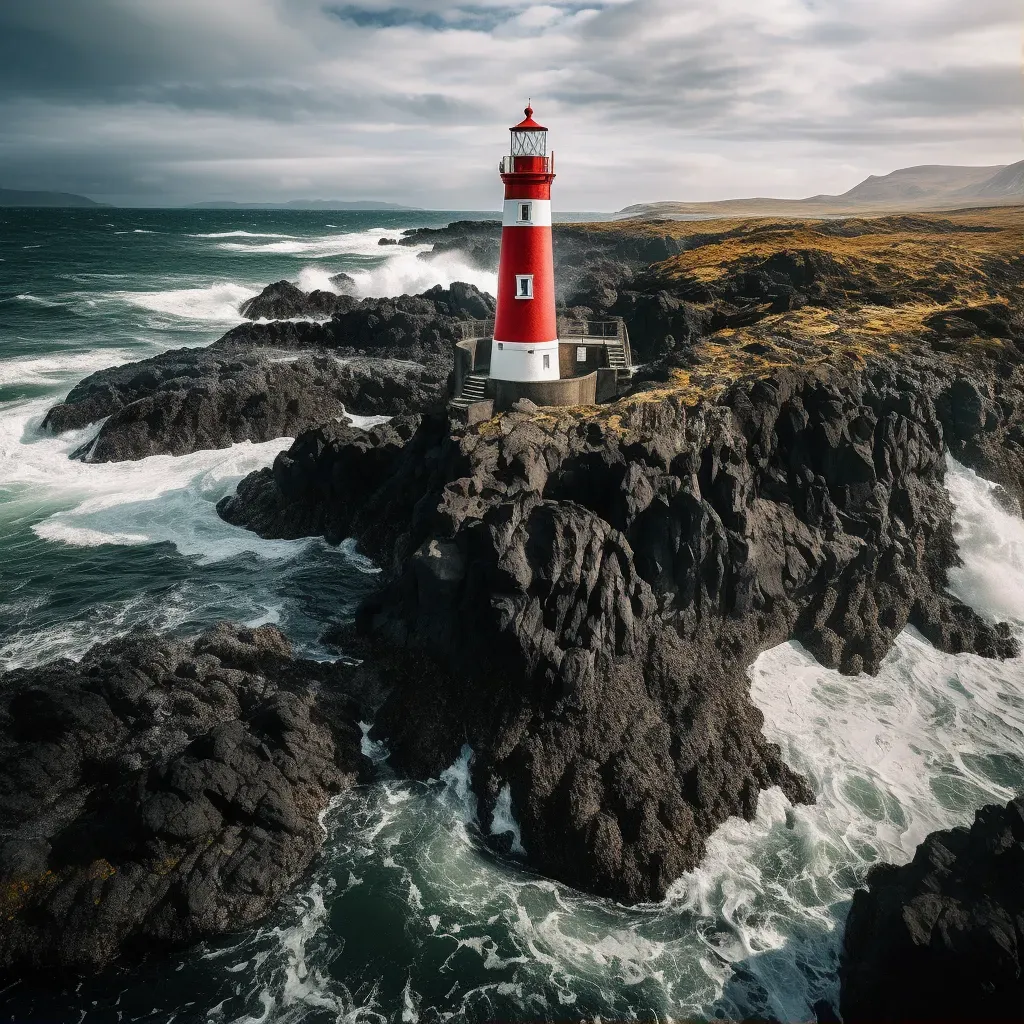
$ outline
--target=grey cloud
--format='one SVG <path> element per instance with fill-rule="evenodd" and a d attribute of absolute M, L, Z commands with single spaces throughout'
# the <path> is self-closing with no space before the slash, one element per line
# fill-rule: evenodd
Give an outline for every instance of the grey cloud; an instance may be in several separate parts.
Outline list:
<path fill-rule="evenodd" d="M 974 66 L 944 68 L 931 71 L 898 71 L 856 90 L 856 95 L 870 104 L 899 108 L 909 113 L 969 112 L 1019 107 L 1024 99 L 1024 85 L 1019 67 Z"/>
<path fill-rule="evenodd" d="M 213 193 L 278 199 L 301 193 L 351 199 L 367 194 L 425 205 L 494 205 L 493 159 L 528 93 L 552 130 L 563 168 L 559 192 L 570 205 L 605 209 L 651 198 L 706 198 L 767 192 L 779 182 L 796 195 L 829 190 L 821 176 L 890 171 L 897 163 L 954 162 L 967 147 L 979 162 L 1000 163 L 1017 157 L 1018 41 L 999 34 L 1015 0 L 899 0 L 815 0 L 738 0 L 721 8 L 696 0 L 552 0 L 539 12 L 526 0 L 210 0 L 0 0 L 0 183 L 12 187 L 46 187 L 101 195 L 198 199 Z M 973 59 L 964 57 L 966 33 L 986 33 Z M 978 66 L 945 72 L 936 68 L 967 58 Z"/>

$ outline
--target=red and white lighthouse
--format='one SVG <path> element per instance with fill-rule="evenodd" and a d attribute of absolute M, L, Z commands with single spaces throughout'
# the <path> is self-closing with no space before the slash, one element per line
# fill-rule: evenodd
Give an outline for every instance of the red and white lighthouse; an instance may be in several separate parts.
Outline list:
<path fill-rule="evenodd" d="M 559 380 L 559 363 L 552 246 L 551 185 L 554 178 L 554 154 L 547 153 L 547 129 L 534 120 L 532 107 L 526 106 L 524 120 L 510 129 L 512 149 L 499 166 L 505 189 L 495 325 L 490 364 L 490 377 L 500 380 L 525 382 Z"/>

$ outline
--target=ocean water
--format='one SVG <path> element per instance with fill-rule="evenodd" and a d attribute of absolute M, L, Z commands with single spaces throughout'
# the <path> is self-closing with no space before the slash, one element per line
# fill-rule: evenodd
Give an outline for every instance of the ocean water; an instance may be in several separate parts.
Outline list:
<path fill-rule="evenodd" d="M 663 903 L 627 909 L 532 875 L 516 857 L 498 858 L 482 844 L 481 833 L 515 831 L 515 806 L 505 801 L 496 821 L 479 821 L 468 782 L 474 768 L 470 749 L 434 784 L 412 784 L 393 777 L 385 748 L 365 743 L 377 780 L 340 798 L 324 816 L 326 846 L 313 871 L 262 926 L 169 958 L 149 960 L 62 988 L 21 981 L 0 994 L 0 1021 L 280 1022 L 737 1018 L 811 1019 L 815 1000 L 837 997 L 835 973 L 849 898 L 874 861 L 906 862 L 928 831 L 971 821 L 976 807 L 1024 788 L 1024 663 L 943 655 L 910 629 L 902 635 L 877 676 L 845 677 L 822 668 L 796 643 L 765 652 L 750 669 L 753 696 L 766 715 L 766 732 L 813 784 L 818 803 L 793 808 L 776 789 L 763 794 L 755 822 L 729 821 L 713 837 L 703 866 L 680 879 Z M 219 521 L 213 506 L 246 473 L 271 461 L 290 439 L 125 464 L 83 465 L 67 458 L 97 427 L 52 438 L 38 429 L 46 410 L 88 372 L 177 346 L 208 344 L 238 321 L 237 303 L 282 276 L 320 288 L 339 270 L 352 274 L 362 295 L 394 294 L 462 278 L 492 289 L 494 280 L 460 261 L 376 244 L 408 226 L 444 224 L 459 214 L 100 211 L 0 211 L 0 668 L 29 665 L 80 652 L 141 622 L 188 633 L 220 619 L 278 624 L 309 657 L 328 657 L 318 637 L 375 585 L 376 571 L 346 545 L 333 549 L 319 541 L 268 542 Z M 953 590 L 986 616 L 1004 619 L 1024 638 L 1024 522 L 1004 510 L 992 485 L 951 461 L 948 479 L 964 563 L 953 575 Z"/>

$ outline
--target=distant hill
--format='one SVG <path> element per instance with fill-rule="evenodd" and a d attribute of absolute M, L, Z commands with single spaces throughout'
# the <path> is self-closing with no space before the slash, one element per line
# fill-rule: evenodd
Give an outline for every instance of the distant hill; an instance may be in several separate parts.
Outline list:
<path fill-rule="evenodd" d="M 969 192 L 964 193 L 977 198 L 992 198 L 1019 197 L 1024 195 L 1024 160 L 1001 169 L 989 179 Z"/>
<path fill-rule="evenodd" d="M 0 207 L 103 207 L 109 205 L 96 202 L 84 196 L 67 193 L 42 191 L 30 191 L 7 189 L 0 188 Z"/>
<path fill-rule="evenodd" d="M 860 203 L 872 203 L 913 202 L 921 200 L 930 200 L 962 193 L 966 190 L 981 186 L 1004 168 L 1000 165 L 983 167 L 925 165 L 897 170 L 885 176 L 870 176 L 841 196 L 814 197 L 818 199 L 834 199 Z"/>
<path fill-rule="evenodd" d="M 318 211 L 356 211 L 360 210 L 408 212 L 420 209 L 386 202 L 372 201 L 304 200 L 295 200 L 281 203 L 234 202 L 230 201 L 216 201 L 193 204 L 190 208 L 201 209 L 288 209 Z"/>
<path fill-rule="evenodd" d="M 870 176 L 842 195 L 819 195 L 799 200 L 756 198 L 693 203 L 679 202 L 662 202 L 630 206 L 619 212 L 619 217 L 676 217 L 811 216 L 852 215 L 901 211 L 931 211 L 983 205 L 1024 204 L 1024 161 L 1007 166 L 962 166 L 928 165 L 900 169 L 883 176 Z"/>

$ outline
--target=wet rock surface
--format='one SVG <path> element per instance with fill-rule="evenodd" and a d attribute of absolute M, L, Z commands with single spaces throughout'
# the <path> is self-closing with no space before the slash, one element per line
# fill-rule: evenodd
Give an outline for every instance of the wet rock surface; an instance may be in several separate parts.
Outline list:
<path fill-rule="evenodd" d="M 66 402 L 49 412 L 43 427 L 57 431 L 79 428 L 99 418 L 108 417 L 96 437 L 74 453 L 89 462 L 127 461 L 157 454 L 183 455 L 197 450 L 223 448 L 240 441 L 264 442 L 283 436 L 294 436 L 311 425 L 332 421 L 349 413 L 359 415 L 394 415 L 425 408 L 442 399 L 447 379 L 445 369 L 392 360 L 357 357 L 342 362 L 329 353 L 272 358 L 265 354 L 213 347 L 209 349 L 183 349 L 93 375 L 75 388 Z"/>
<path fill-rule="evenodd" d="M 304 873 L 324 840 L 319 816 L 331 798 L 357 780 L 363 764 L 355 706 L 344 693 L 344 667 L 295 659 L 284 636 L 270 625 L 253 630 L 222 625 L 193 640 L 176 640 L 142 631 L 92 649 L 77 663 L 65 660 L 0 676 L 0 977 L 35 969 L 92 970 L 123 954 L 135 956 L 251 925 Z"/>
<path fill-rule="evenodd" d="M 91 461 L 116 461 L 223 447 L 242 440 L 258 442 L 291 435 L 342 415 L 398 415 L 426 410 L 444 398 L 455 343 L 461 336 L 460 320 L 493 312 L 493 300 L 472 286 L 457 283 L 447 288 L 435 287 L 422 295 L 383 299 L 349 300 L 335 308 L 333 319 L 320 323 L 283 321 L 241 324 L 211 346 L 175 350 L 141 361 L 96 372 L 83 380 L 44 418 L 43 429 L 59 433 L 107 419 L 95 441 L 74 453 Z M 268 301 L 291 296 L 297 303 L 304 294 L 284 281 L 265 290 Z"/>
<path fill-rule="evenodd" d="M 375 508 L 365 517 L 369 500 L 389 480 L 402 449 L 419 425 L 420 416 L 400 416 L 366 431 L 343 423 L 325 424 L 301 433 L 289 450 L 278 455 L 272 466 L 247 476 L 233 494 L 222 499 L 217 512 L 228 522 L 247 528 L 265 537 L 294 538 L 319 535 L 336 544 L 355 534 L 366 536 L 378 528 Z"/>
<path fill-rule="evenodd" d="M 906 866 L 876 865 L 868 874 L 868 888 L 856 891 L 846 928 L 841 966 L 841 1011 L 844 1022 L 965 1020 L 1018 1021 L 1024 1012 L 1024 798 L 1017 798 L 1005 806 L 991 805 L 979 810 L 971 827 L 931 833 L 919 847 L 912 862 Z"/>
<path fill-rule="evenodd" d="M 944 432 L 929 383 L 892 362 L 837 378 L 834 371 L 789 370 L 729 387 L 717 400 L 693 407 L 670 392 L 623 402 L 597 417 L 567 412 L 510 413 L 478 428 L 454 430 L 444 418 L 427 418 L 401 448 L 395 437 L 355 443 L 337 437 L 328 463 L 303 457 L 321 443 L 308 435 L 293 446 L 286 469 L 249 477 L 222 507 L 232 521 L 254 525 L 267 537 L 320 528 L 334 466 L 345 466 L 343 480 L 369 479 L 373 494 L 357 491 L 358 512 L 332 531 L 362 536 L 362 546 L 392 573 L 389 586 L 360 610 L 357 633 L 345 640 L 397 682 L 374 727 L 388 741 L 396 765 L 418 777 L 433 777 L 454 761 L 464 741 L 474 749 L 473 777 L 484 821 L 507 784 L 531 865 L 575 886 L 629 902 L 660 898 L 677 875 L 699 863 L 706 838 L 730 815 L 753 816 L 759 790 L 777 784 L 796 802 L 814 797 L 761 734 L 762 716 L 750 701 L 745 669 L 760 650 L 796 636 L 826 665 L 846 672 L 875 671 L 898 633 L 910 622 L 945 649 L 1005 657 L 1016 649 L 1005 627 L 992 627 L 946 593 L 946 570 L 957 561 L 945 477 Z"/>
<path fill-rule="evenodd" d="M 346 275 L 336 275 L 332 282 L 336 281 L 340 292 L 317 290 L 307 293 L 289 281 L 279 281 L 268 286 L 258 295 L 242 303 L 239 310 L 242 316 L 251 320 L 267 319 L 276 320 L 303 317 L 328 318 L 335 312 L 348 310 L 358 302 L 351 294 L 351 278 Z"/>
<path fill-rule="evenodd" d="M 330 347 L 346 347 L 403 345 L 407 350 L 419 347 L 432 351 L 430 343 L 433 331 L 440 337 L 454 337 L 450 320 L 493 317 L 495 306 L 493 297 L 464 282 L 455 282 L 446 288 L 438 285 L 418 295 L 403 295 L 395 297 L 355 299 L 351 293 L 351 277 L 348 282 L 341 282 L 339 294 L 321 291 L 306 293 L 286 280 L 272 284 L 240 307 L 241 314 L 249 320 L 307 317 L 319 319 L 334 318 L 336 322 L 325 335 L 331 338 Z"/>

